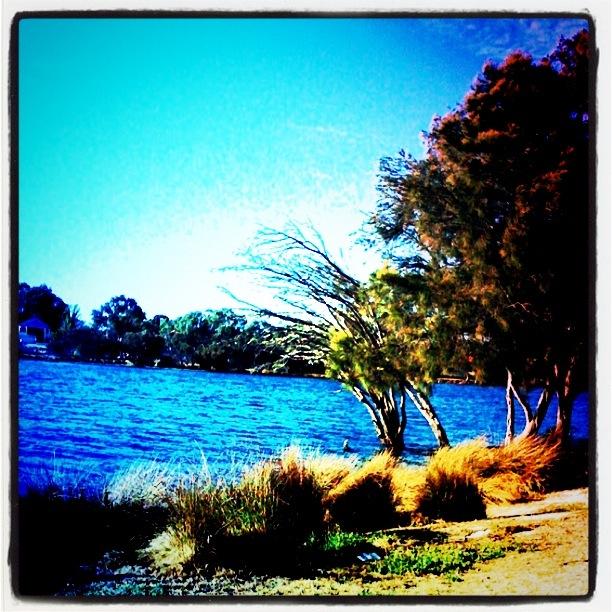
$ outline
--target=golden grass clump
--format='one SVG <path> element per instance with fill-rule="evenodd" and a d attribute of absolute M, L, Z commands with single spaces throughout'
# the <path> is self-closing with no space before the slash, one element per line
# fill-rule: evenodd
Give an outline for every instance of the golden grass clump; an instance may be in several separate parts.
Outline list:
<path fill-rule="evenodd" d="M 387 526 L 393 522 L 396 516 L 396 506 L 397 502 L 393 484 L 393 474 L 399 462 L 387 450 L 376 455 L 349 473 L 334 487 L 327 492 L 323 500 L 328 512 L 328 520 L 337 523 L 341 528 L 349 530 L 367 530 Z"/>
<path fill-rule="evenodd" d="M 483 497 L 487 503 L 511 503 L 533 499 L 545 490 L 556 464 L 561 456 L 561 445 L 559 440 L 553 438 L 540 436 L 531 436 L 521 439 L 515 439 L 505 446 L 490 448 L 488 454 L 479 466 L 480 487 Z"/>
<path fill-rule="evenodd" d="M 280 535 L 291 540 L 303 540 L 307 534 L 321 526 L 323 517 L 322 500 L 322 489 L 298 447 L 289 447 L 283 451 L 278 459 L 268 460 L 253 467 L 245 473 L 237 488 L 238 495 L 242 497 L 243 502 L 238 522 L 243 526 L 257 518 L 260 523 L 260 530 L 270 534 Z"/>
<path fill-rule="evenodd" d="M 426 473 L 423 466 L 410 466 L 399 462 L 392 471 L 392 487 L 396 501 L 396 508 L 399 513 L 413 513 L 416 509 L 416 502 L 418 494 L 424 485 Z"/>
<path fill-rule="evenodd" d="M 194 475 L 173 488 L 167 502 L 170 513 L 170 522 L 167 529 L 151 541 L 143 553 L 160 572 L 177 572 L 192 562 L 204 566 L 222 561 L 233 562 L 247 560 L 254 563 L 263 558 L 278 559 L 294 553 L 296 548 L 303 544 L 311 533 L 321 528 L 323 524 L 322 492 L 298 451 L 290 448 L 283 452 L 279 458 L 264 461 L 246 470 L 238 483 L 230 484 L 201 479 Z"/>
<path fill-rule="evenodd" d="M 441 448 L 430 458 L 424 469 L 424 481 L 417 493 L 414 502 L 416 514 L 432 519 L 457 520 L 470 520 L 483 517 L 487 514 L 478 485 L 478 468 L 488 450 L 484 439 L 477 439 L 451 447 Z"/>
<path fill-rule="evenodd" d="M 438 450 L 430 459 L 425 468 L 425 482 L 416 499 L 416 511 L 430 518 L 444 518 L 448 520 L 464 520 L 483 516 L 484 504 L 514 503 L 538 497 L 545 488 L 553 467 L 560 456 L 560 444 L 548 438 L 533 436 L 515 440 L 505 446 L 490 448 L 482 438 Z"/>
<path fill-rule="evenodd" d="M 149 559 L 158 570 L 163 573 L 174 574 L 179 574 L 182 570 L 193 558 L 196 552 L 196 542 L 192 534 L 175 526 L 171 526 L 160 534 L 156 536 L 142 552 L 143 557 Z"/>
<path fill-rule="evenodd" d="M 327 492 L 337 487 L 341 481 L 357 468 L 358 462 L 356 456 L 346 457 L 329 454 L 323 455 L 310 455 L 305 458 L 305 466 L 312 474 L 316 481 L 323 491 Z"/>

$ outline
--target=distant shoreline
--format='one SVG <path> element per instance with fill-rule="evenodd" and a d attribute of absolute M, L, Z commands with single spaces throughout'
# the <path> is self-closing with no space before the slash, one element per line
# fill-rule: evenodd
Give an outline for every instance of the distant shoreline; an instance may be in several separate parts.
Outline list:
<path fill-rule="evenodd" d="M 277 372 L 272 372 L 265 370 L 260 371 L 246 370 L 213 370 L 187 365 L 140 365 L 129 362 L 69 359 L 63 358 L 56 355 L 34 354 L 19 354 L 19 360 L 58 362 L 92 365 L 100 365 L 126 367 L 142 369 L 165 370 L 183 370 L 204 372 L 218 374 L 236 374 L 257 375 L 287 378 L 300 378 L 334 380 L 334 379 L 322 374 L 309 373 L 301 374 L 297 374 Z M 498 385 L 480 385 L 468 376 L 462 377 L 444 376 L 436 379 L 435 384 L 469 385 L 486 386 L 500 386 Z"/>
<path fill-rule="evenodd" d="M 63 363 L 110 366 L 151 370 L 182 370 L 218 374 L 259 375 L 268 377 L 297 378 L 335 380 L 324 375 L 314 374 L 297 374 L 265 371 L 239 370 L 214 370 L 202 368 L 197 366 L 182 365 L 142 365 L 117 361 L 84 360 L 76 359 L 67 359 L 54 355 L 29 355 L 19 354 L 19 360 L 32 361 L 43 361 L 55 363 Z"/>

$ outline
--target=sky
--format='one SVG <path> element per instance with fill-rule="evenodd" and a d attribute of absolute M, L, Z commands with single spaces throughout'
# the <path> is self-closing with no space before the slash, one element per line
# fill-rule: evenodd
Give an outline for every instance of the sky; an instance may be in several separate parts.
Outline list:
<path fill-rule="evenodd" d="M 27 19 L 19 24 L 19 218 L 19 280 L 33 285 L 46 284 L 68 304 L 79 305 L 82 317 L 120 293 L 136 299 L 149 318 L 160 313 L 173 318 L 194 310 L 237 306 L 224 288 L 248 301 L 269 305 L 269 294 L 243 275 L 223 269 L 245 261 L 243 254 L 261 227 L 284 228 L 288 223 L 311 224 L 320 232 L 329 248 L 352 273 L 363 278 L 380 264 L 379 255 L 355 244 L 365 219 L 376 208 L 379 159 L 405 150 L 420 158 L 424 153 L 421 135 L 435 115 L 444 115 L 461 101 L 486 60 L 501 61 L 511 50 L 522 49 L 538 59 L 552 51 L 561 35 L 569 36 L 588 24 L 578 19 L 395 18 L 387 19 L 143 19 Z"/>

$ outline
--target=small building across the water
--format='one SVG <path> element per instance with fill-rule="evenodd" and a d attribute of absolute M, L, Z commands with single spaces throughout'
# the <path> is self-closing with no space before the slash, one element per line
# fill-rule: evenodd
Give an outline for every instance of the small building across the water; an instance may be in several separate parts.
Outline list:
<path fill-rule="evenodd" d="M 47 343 L 50 339 L 51 335 L 50 327 L 43 321 L 37 317 L 33 317 L 24 321 L 19 324 L 19 338 L 21 344 Z"/>

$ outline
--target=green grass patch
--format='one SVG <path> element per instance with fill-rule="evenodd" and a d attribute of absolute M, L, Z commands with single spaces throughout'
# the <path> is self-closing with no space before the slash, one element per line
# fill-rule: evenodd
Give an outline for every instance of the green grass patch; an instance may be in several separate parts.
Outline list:
<path fill-rule="evenodd" d="M 427 574 L 444 575 L 453 580 L 458 580 L 458 573 L 466 571 L 478 562 L 486 561 L 504 556 L 508 547 L 493 543 L 486 543 L 478 547 L 466 547 L 442 545 L 433 545 L 427 544 L 407 550 L 399 550 L 393 551 L 379 562 L 379 570 L 383 573 L 388 573 L 401 575 L 410 573 L 419 576 Z"/>
<path fill-rule="evenodd" d="M 365 536 L 361 534 L 352 532 L 347 532 L 338 530 L 328 533 L 323 542 L 322 549 L 327 552 L 336 552 L 348 548 L 358 547 L 369 542 L 369 539 Z"/>

